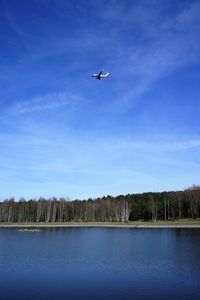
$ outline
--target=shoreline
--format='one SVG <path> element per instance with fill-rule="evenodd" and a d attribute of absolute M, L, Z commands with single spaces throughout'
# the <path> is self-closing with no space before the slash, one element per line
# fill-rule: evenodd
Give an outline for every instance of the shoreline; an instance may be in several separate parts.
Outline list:
<path fill-rule="evenodd" d="M 200 228 L 200 220 L 191 220 L 193 221 L 185 220 L 184 221 L 180 220 L 181 221 L 171 221 L 145 222 L 140 222 L 138 221 L 126 223 L 125 222 L 119 223 L 113 222 L 115 223 L 103 222 L 80 222 L 58 223 L 6 223 L 0 223 L 0 228 L 70 228 L 77 227 L 75 228 L 88 227 L 97 227 L 118 228 Z"/>

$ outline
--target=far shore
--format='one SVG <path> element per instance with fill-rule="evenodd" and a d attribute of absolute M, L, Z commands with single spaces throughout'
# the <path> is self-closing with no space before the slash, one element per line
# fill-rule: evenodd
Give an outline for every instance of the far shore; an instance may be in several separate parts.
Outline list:
<path fill-rule="evenodd" d="M 149 221 L 143 222 L 145 221 L 123 222 L 78 222 L 48 223 L 44 222 L 36 223 L 0 223 L 0 228 L 55 228 L 76 227 L 106 227 L 127 228 L 200 228 L 200 219 L 180 219 L 182 220 L 168 221 Z"/>

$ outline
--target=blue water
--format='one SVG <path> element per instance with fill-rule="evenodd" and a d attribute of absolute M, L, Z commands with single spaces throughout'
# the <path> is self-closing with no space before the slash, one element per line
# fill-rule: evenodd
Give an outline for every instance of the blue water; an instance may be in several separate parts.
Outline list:
<path fill-rule="evenodd" d="M 7 229 L 1 228 L 0 233 L 0 300 L 17 299 L 23 300 L 42 299 L 119 299 L 174 299 L 200 299 L 200 229 L 143 229 L 111 228 L 79 228 L 45 229 L 39 232 L 20 232 L 17 228 Z"/>

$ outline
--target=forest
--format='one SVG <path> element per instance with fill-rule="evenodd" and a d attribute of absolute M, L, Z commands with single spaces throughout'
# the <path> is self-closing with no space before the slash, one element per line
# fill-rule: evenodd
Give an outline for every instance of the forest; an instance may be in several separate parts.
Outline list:
<path fill-rule="evenodd" d="M 70 201 L 64 198 L 51 198 L 47 199 L 43 198 L 35 199 L 21 199 L 17 201 L 13 198 L 4 200 L 0 202 L 0 222 L 37 222 L 45 222 L 47 223 L 54 222 L 126 222 L 140 220 L 146 221 L 171 220 L 175 220 L 185 218 L 200 218 L 200 186 L 193 186 L 183 191 L 159 192 L 150 192 L 146 193 L 121 195 L 114 197 L 109 195 L 94 199 L 80 200 L 76 200 Z"/>

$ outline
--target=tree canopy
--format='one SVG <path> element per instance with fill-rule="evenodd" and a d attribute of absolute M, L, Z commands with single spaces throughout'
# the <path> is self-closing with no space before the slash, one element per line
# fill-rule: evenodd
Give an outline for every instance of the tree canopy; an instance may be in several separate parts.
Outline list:
<path fill-rule="evenodd" d="M 23 198 L 17 201 L 13 198 L 0 202 L 0 222 L 86 222 L 125 222 L 139 220 L 149 221 L 166 220 L 172 220 L 184 218 L 200 218 L 200 186 L 195 185 L 183 191 L 161 192 L 152 192 L 146 193 L 121 195 L 114 197 L 109 195 L 94 199 L 69 201 L 68 199 L 54 197 L 49 199 L 41 198 L 37 200 L 35 199 L 31 199 L 27 200 Z"/>

